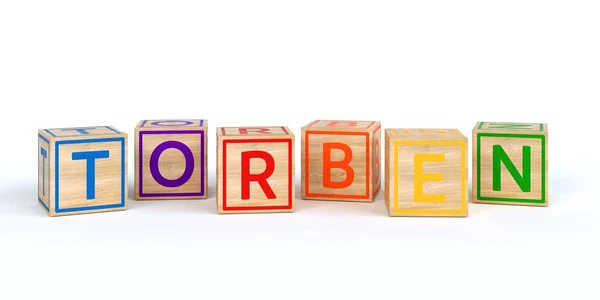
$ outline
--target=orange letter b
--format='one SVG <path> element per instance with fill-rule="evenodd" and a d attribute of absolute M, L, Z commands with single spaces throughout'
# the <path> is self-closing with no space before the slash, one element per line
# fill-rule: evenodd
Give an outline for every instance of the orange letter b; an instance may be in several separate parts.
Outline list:
<path fill-rule="evenodd" d="M 353 168 L 348 165 L 352 160 L 352 152 L 351 148 L 347 145 L 343 143 L 323 143 L 323 186 L 327 188 L 344 188 L 350 186 L 354 181 L 354 172 Z M 335 168 L 345 170 L 346 178 L 342 181 L 337 181 L 335 182 L 331 180 L 331 169 Z M 344 158 L 340 161 L 331 161 L 331 151 L 334 149 L 340 150 L 344 152 Z"/>

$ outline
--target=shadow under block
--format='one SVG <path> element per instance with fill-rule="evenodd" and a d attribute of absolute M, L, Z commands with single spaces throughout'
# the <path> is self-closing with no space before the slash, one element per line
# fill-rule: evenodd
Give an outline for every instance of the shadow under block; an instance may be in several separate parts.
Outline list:
<path fill-rule="evenodd" d="M 473 188 L 472 201 L 476 203 L 503 204 L 535 206 L 548 206 L 548 124 L 528 123 L 478 122 L 473 129 L 473 169 L 472 184 Z"/>
<path fill-rule="evenodd" d="M 207 198 L 208 190 L 207 145 L 207 138 L 208 120 L 141 120 L 135 128 L 135 176 L 134 199 L 139 200 L 156 200 L 203 199 Z"/>
<path fill-rule="evenodd" d="M 467 155 L 468 141 L 466 137 L 456 129 L 385 129 L 385 202 L 390 216 L 468 217 L 467 193 Z"/>
<path fill-rule="evenodd" d="M 295 203 L 295 189 L 294 136 L 287 127 L 227 127 L 225 128 L 217 128 L 217 207 L 219 213 L 253 213 L 276 212 L 293 212 Z"/>
<path fill-rule="evenodd" d="M 313 200 L 331 200 L 365 202 L 372 202 L 381 188 L 381 123 L 377 121 L 353 121 L 315 120 L 302 128 L 302 164 L 301 174 L 302 198 Z"/>
<path fill-rule="evenodd" d="M 50 216 L 55 216 L 127 210 L 127 134 L 108 126 L 44 129 L 38 131 L 38 202 Z"/>

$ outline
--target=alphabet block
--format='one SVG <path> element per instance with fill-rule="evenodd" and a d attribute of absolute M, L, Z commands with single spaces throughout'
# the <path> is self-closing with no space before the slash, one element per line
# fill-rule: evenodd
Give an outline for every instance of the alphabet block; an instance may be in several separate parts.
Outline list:
<path fill-rule="evenodd" d="M 295 189 L 294 136 L 287 127 L 222 127 L 217 129 L 217 205 L 219 213 L 249 213 L 272 212 L 292 212 L 294 208 Z"/>
<path fill-rule="evenodd" d="M 41 129 L 38 133 L 38 202 L 50 216 L 55 216 L 126 210 L 127 206 L 127 135 L 109 126 Z"/>
<path fill-rule="evenodd" d="M 478 122 L 473 130 L 473 171 L 472 184 L 473 188 L 472 201 L 476 203 L 502 204 L 536 206 L 548 206 L 548 124 L 527 123 Z"/>
<path fill-rule="evenodd" d="M 385 199 L 387 208 L 390 216 L 433 216 L 464 217 L 468 216 L 467 199 L 467 150 L 468 142 L 466 137 L 456 129 L 386 129 L 385 136 Z"/>
<path fill-rule="evenodd" d="M 207 138 L 208 120 L 141 120 L 135 128 L 135 181 L 134 196 L 135 200 L 202 199 L 207 198 L 208 182 L 207 155 Z"/>
<path fill-rule="evenodd" d="M 302 128 L 302 198 L 312 200 L 331 200 L 365 202 L 372 202 L 381 188 L 381 152 L 380 148 L 381 124 L 377 121 L 365 121 L 315 120 Z"/>

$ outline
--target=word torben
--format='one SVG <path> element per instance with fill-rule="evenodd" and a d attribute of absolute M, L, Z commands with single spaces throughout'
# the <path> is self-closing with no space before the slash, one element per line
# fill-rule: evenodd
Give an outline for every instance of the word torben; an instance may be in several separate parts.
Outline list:
<path fill-rule="evenodd" d="M 385 202 L 390 216 L 467 216 L 468 138 L 456 129 L 381 128 L 380 121 L 316 120 L 301 128 L 301 199 L 310 200 L 373 202 L 383 185 Z M 127 209 L 128 162 L 127 157 L 127 134 L 108 126 L 44 129 L 38 131 L 38 202 L 52 216 L 123 210 Z M 216 190 L 217 212 L 224 213 L 292 212 L 295 208 L 295 137 L 288 127 L 280 126 L 264 127 L 219 127 L 216 131 L 217 185 Z M 472 202 L 479 203 L 548 206 L 548 129 L 547 124 L 478 122 L 472 131 Z M 135 200 L 203 199 L 208 197 L 208 120 L 143 120 L 135 127 L 134 196 Z M 381 137 L 384 136 L 382 177 Z"/>

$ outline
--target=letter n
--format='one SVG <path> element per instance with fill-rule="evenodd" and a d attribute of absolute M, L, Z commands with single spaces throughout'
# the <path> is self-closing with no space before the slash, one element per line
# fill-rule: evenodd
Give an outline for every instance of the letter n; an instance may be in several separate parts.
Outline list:
<path fill-rule="evenodd" d="M 500 191 L 502 186 L 501 181 L 501 164 L 505 164 L 506 168 L 519 187 L 524 192 L 531 192 L 531 146 L 522 146 L 522 173 L 521 175 L 501 145 L 494 145 L 493 148 L 492 158 L 493 162 L 493 191 Z"/>

